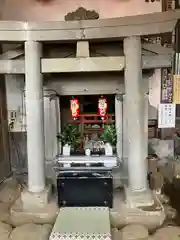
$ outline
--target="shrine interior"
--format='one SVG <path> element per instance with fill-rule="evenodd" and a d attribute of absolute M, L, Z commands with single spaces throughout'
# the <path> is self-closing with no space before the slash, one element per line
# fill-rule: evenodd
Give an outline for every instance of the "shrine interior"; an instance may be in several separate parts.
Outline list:
<path fill-rule="evenodd" d="M 84 150 L 87 144 L 93 144 L 93 153 L 95 154 L 100 153 L 98 154 L 103 154 L 104 150 L 102 144 L 101 138 L 101 134 L 103 131 L 105 125 L 113 124 L 115 126 L 115 94 L 110 94 L 106 95 L 89 95 L 67 96 L 60 96 L 61 122 L 61 128 L 62 130 L 65 124 L 71 124 L 78 129 L 79 136 L 78 137 L 80 141 L 76 149 L 72 151 L 72 154 L 84 154 Z M 107 102 L 107 114 L 104 120 L 100 115 L 98 109 L 98 100 L 101 98 L 105 98 Z M 76 119 L 72 119 L 71 111 L 70 106 L 70 101 L 74 98 L 78 99 L 79 105 L 79 113 Z M 116 149 L 113 150 L 116 151 Z"/>

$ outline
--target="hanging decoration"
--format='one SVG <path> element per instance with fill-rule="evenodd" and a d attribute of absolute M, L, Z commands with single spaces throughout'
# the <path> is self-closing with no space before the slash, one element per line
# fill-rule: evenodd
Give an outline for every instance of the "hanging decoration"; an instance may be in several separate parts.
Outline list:
<path fill-rule="evenodd" d="M 72 119 L 75 120 L 79 117 L 80 110 L 79 101 L 78 99 L 73 97 L 70 101 L 70 107 L 71 111 Z"/>
<path fill-rule="evenodd" d="M 107 112 L 107 99 L 105 97 L 101 96 L 98 101 L 98 109 L 99 115 L 100 115 L 102 120 L 104 120 L 106 118 Z"/>

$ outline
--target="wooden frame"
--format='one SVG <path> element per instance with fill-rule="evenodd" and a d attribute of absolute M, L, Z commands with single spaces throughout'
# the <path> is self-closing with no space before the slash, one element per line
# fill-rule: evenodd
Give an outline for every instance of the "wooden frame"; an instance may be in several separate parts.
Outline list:
<path fill-rule="evenodd" d="M 114 120 L 115 114 L 107 114 L 108 119 L 104 120 L 101 120 L 97 119 L 101 116 L 98 114 L 80 114 L 79 118 L 77 119 L 79 120 L 72 120 L 71 123 L 81 124 L 82 128 L 81 126 L 81 135 L 83 136 L 85 134 L 97 133 L 102 131 L 104 129 L 102 128 L 87 129 L 83 126 L 86 124 L 108 124 L 115 123 L 115 118 Z M 95 118 L 93 119 L 87 119 L 89 118 Z"/>

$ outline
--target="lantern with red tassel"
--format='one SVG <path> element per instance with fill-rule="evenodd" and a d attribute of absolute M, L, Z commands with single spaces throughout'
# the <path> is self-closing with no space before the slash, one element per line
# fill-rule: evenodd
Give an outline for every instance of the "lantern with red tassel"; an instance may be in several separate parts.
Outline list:
<path fill-rule="evenodd" d="M 102 96 L 101 96 L 98 101 L 98 110 L 100 117 L 101 115 L 101 117 L 103 121 L 106 117 L 107 113 L 107 99 Z"/>
<path fill-rule="evenodd" d="M 71 111 L 72 119 L 75 120 L 79 117 L 80 110 L 79 101 L 78 99 L 73 97 L 70 101 L 70 107 Z"/>

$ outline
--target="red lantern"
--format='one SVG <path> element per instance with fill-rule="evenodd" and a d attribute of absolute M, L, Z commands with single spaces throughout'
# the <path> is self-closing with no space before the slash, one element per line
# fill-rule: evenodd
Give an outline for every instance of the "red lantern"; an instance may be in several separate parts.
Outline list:
<path fill-rule="evenodd" d="M 98 101 L 98 108 L 99 114 L 103 120 L 104 120 L 107 114 L 107 99 L 102 96 L 101 96 Z"/>
<path fill-rule="evenodd" d="M 77 98 L 73 98 L 72 100 L 71 98 L 70 105 L 71 113 L 73 121 L 74 120 L 76 120 L 79 116 L 80 109 L 79 104 L 79 100 Z"/>

